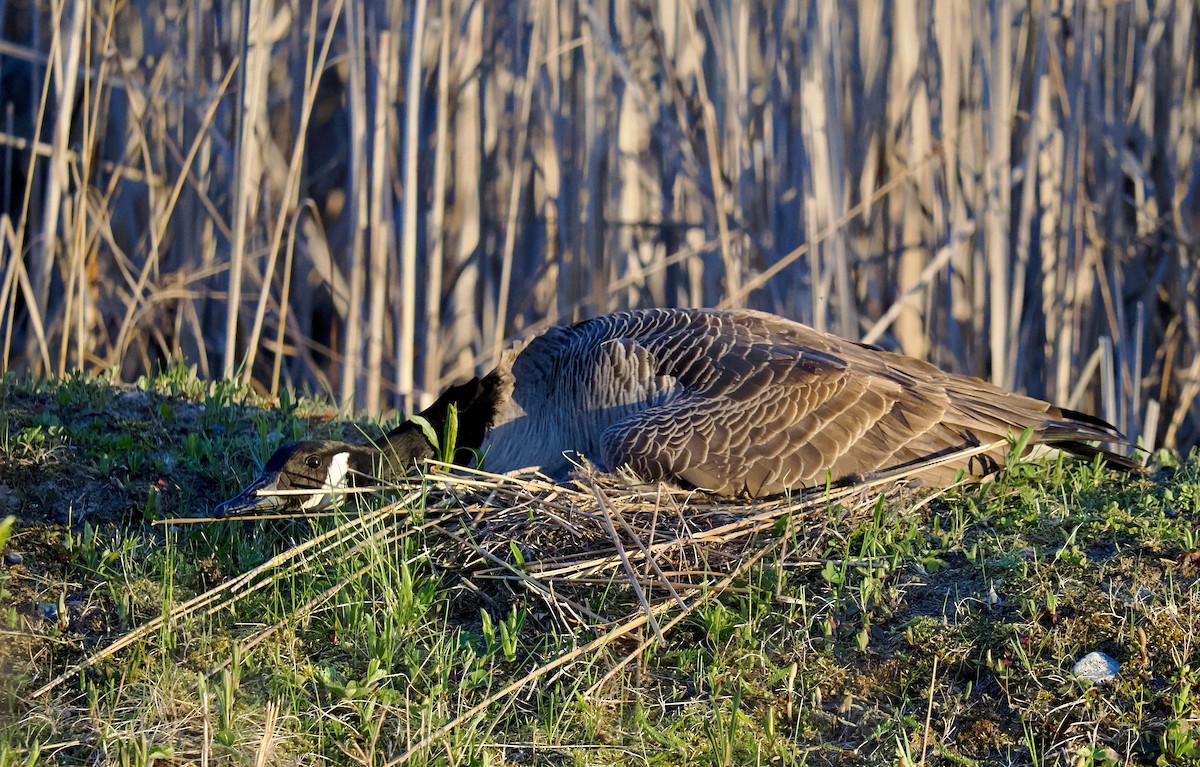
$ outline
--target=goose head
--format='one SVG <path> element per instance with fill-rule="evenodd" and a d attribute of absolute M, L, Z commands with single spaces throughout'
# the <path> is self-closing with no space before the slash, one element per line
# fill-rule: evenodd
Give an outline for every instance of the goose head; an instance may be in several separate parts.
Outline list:
<path fill-rule="evenodd" d="M 326 440 L 307 440 L 286 445 L 275 451 L 258 477 L 234 497 L 218 505 L 213 512 L 218 519 L 252 513 L 314 511 L 330 508 L 340 501 L 344 494 L 337 491 L 360 484 L 373 484 L 378 479 L 393 482 L 421 460 L 435 456 L 433 447 L 415 424 L 406 423 L 378 442 L 362 445 Z"/>
<path fill-rule="evenodd" d="M 307 440 L 282 446 L 270 457 L 259 476 L 234 497 L 218 505 L 214 514 L 219 518 L 271 511 L 305 511 L 327 508 L 337 500 L 336 490 L 351 486 L 359 473 L 371 474 L 372 464 L 369 448 L 341 442 L 322 440 Z"/>
<path fill-rule="evenodd" d="M 398 480 L 424 459 L 437 457 L 438 452 L 427 437 L 424 428 L 411 420 L 403 423 L 376 442 L 360 444 L 323 440 L 307 440 L 282 446 L 270 457 L 260 475 L 236 496 L 218 505 L 213 512 L 219 518 L 271 511 L 282 512 L 314 511 L 328 508 L 339 502 L 343 494 L 336 491 L 359 484 L 375 484 L 375 478 L 389 482 Z M 457 446 L 464 449 L 458 457 L 469 459 L 472 450 L 479 447 L 493 419 L 497 398 L 501 396 L 498 375 L 493 375 L 449 388 L 433 405 L 420 414 L 436 435 L 444 432 L 451 406 L 458 412 Z"/>

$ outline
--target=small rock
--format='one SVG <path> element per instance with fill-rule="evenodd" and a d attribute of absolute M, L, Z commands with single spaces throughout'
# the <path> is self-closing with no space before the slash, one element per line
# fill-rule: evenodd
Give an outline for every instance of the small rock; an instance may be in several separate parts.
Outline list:
<path fill-rule="evenodd" d="M 23 555 L 16 551 L 8 551 L 5 555 L 5 562 L 10 565 L 18 565 L 23 563 Z"/>
<path fill-rule="evenodd" d="M 52 602 L 41 602 L 36 605 L 36 611 L 38 615 L 44 619 L 54 621 L 58 620 L 58 611 L 57 604 Z"/>
<path fill-rule="evenodd" d="M 1114 680 L 1118 674 L 1120 669 L 1119 662 L 1102 652 L 1092 651 L 1079 660 L 1072 669 L 1072 673 L 1079 678 L 1097 684 L 1101 684 Z"/>
<path fill-rule="evenodd" d="M 986 599 L 986 602 L 989 607 L 998 606 L 1002 607 L 1007 606 L 1007 602 L 1000 597 L 995 588 L 994 583 L 989 587 L 989 592 Z"/>

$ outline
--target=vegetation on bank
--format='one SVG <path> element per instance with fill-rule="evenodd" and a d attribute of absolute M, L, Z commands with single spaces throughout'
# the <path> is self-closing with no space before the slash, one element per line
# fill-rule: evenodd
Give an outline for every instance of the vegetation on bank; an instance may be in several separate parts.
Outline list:
<path fill-rule="evenodd" d="M 346 434 L 383 425 L 339 422 L 330 408 L 312 400 L 267 403 L 233 384 L 205 384 L 177 368 L 131 388 L 80 376 L 34 384 L 9 375 L 0 382 L 0 517 L 16 517 L 0 530 L 0 765 L 39 764 L 995 764 L 1185 764 L 1200 758 L 1197 645 L 1200 630 L 1200 456 L 1177 462 L 1163 453 L 1144 477 L 1124 477 L 1089 463 L 1019 464 L 990 483 L 939 493 L 869 489 L 772 504 L 724 504 L 590 476 L 568 487 L 468 473 L 351 501 L 344 516 L 248 522 L 199 521 L 239 487 L 277 444 L 306 433 Z M 1076 659 L 1101 650 L 1122 664 L 1115 681 L 1094 687 L 1071 675 Z"/>

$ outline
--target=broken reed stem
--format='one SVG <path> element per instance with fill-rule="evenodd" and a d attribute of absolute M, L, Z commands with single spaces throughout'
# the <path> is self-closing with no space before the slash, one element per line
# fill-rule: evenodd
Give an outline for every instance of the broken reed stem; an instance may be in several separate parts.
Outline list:
<path fill-rule="evenodd" d="M 688 616 L 700 605 L 725 592 L 729 585 L 779 546 L 786 540 L 788 536 L 782 536 L 741 562 L 738 566 L 710 589 L 702 590 L 700 596 L 669 621 L 663 628 L 668 631 Z M 623 667 L 633 660 L 652 644 L 652 639 L 646 639 L 633 651 L 628 654 L 585 693 L 585 697 L 591 697 L 609 679 Z"/>
<path fill-rule="evenodd" d="M 279 326 L 271 391 L 277 391 L 279 361 L 282 355 L 283 335 L 292 283 L 293 229 L 301 208 L 300 181 L 310 123 L 317 96 L 320 76 L 325 70 L 337 25 L 331 22 L 322 37 L 316 28 L 318 14 L 314 12 L 310 17 L 307 46 L 305 50 L 305 76 L 300 103 L 297 130 L 298 139 L 293 147 L 284 184 L 281 214 L 276 217 L 272 231 L 268 253 L 268 261 L 263 278 L 264 288 L 259 297 L 252 321 L 242 373 L 243 384 L 251 379 L 269 298 L 273 295 L 270 289 L 277 259 L 283 242 L 285 229 L 289 232 L 289 243 L 284 253 L 285 259 L 284 269 L 280 279 L 282 294 L 279 299 Z M 333 0 L 331 20 L 340 18 L 343 0 Z M 322 39 L 319 53 L 315 48 L 318 39 Z M 199 147 L 199 137 L 193 146 Z"/>
<path fill-rule="evenodd" d="M 890 333 L 899 345 L 1036 392 L 1044 385 L 1063 403 L 1102 334 L 1112 337 L 1114 381 L 1107 406 L 1136 437 L 1152 431 L 1145 411 L 1157 389 L 1160 443 L 1196 442 L 1195 338 L 1162 331 L 1178 316 L 1194 327 L 1195 264 L 1170 255 L 1187 242 L 1195 195 L 1161 211 L 1158 190 L 1186 189 L 1194 139 L 1195 16 L 1188 4 L 1157 3 L 1152 14 L 1130 14 L 1110 3 L 1065 16 L 996 0 L 988 14 L 957 10 L 885 25 L 885 3 L 858 0 L 840 17 L 821 5 L 797 28 L 781 29 L 771 4 L 665 5 L 630 37 L 608 31 L 611 6 L 519 5 L 499 38 L 478 3 L 394 4 L 373 15 L 334 0 L 248 5 L 242 24 L 216 26 L 213 47 L 165 39 L 160 7 L 140 0 L 145 27 L 124 29 L 107 4 L 44 2 L 1 52 L 31 72 L 10 84 L 0 160 L 15 168 L 0 184 L 13 235 L 0 245 L 2 274 L 0 366 L 45 375 L 70 366 L 136 378 L 164 358 L 218 372 L 235 368 L 263 389 L 277 389 L 275 366 L 249 364 L 276 321 L 292 339 L 275 343 L 298 384 L 339 385 L 345 402 L 407 406 L 498 351 L 507 335 L 630 305 L 745 305 L 802 319 L 828 294 L 829 322 L 847 335 Z M 300 203 L 315 211 L 295 247 L 296 286 L 279 276 L 281 232 L 293 231 Z M 317 81 L 321 108 L 351 135 L 327 153 L 311 142 L 334 138 L 310 117 Z M 344 51 L 335 78 L 316 51 L 331 39 Z M 1097 51 L 1068 42 L 1099 35 L 1132 42 Z M 858 35 L 862 60 L 846 66 L 842 40 Z M 1099 410 L 1100 377 L 1084 392 L 1083 410 Z M 212 27 L 207 9 L 185 22 L 192 30 Z M 798 56 L 807 81 L 776 65 Z M 301 172 L 300 154 L 320 156 L 313 173 Z M 808 98 L 813 110 L 780 109 Z M 294 102 L 290 116 L 264 110 Z M 762 62 L 747 52 L 762 42 Z"/>
<path fill-rule="evenodd" d="M 931 723 L 933 703 L 933 698 L 936 687 L 936 683 L 938 667 L 938 655 L 934 652 L 931 675 L 927 698 L 927 708 L 922 735 L 922 742 L 920 762 L 920 767 L 924 767 L 931 730 Z"/>
<path fill-rule="evenodd" d="M 416 338 L 418 331 L 415 320 L 417 303 L 418 198 L 423 190 L 417 171 L 421 147 L 419 125 L 421 98 L 405 98 L 405 136 L 403 154 L 404 191 L 399 283 L 402 294 L 399 301 L 399 320 L 397 350 L 397 386 L 404 399 L 402 405 L 406 413 L 413 413 L 414 397 Z M 410 36 L 406 93 L 411 95 L 420 93 L 422 78 L 421 66 L 426 31 L 425 24 L 427 0 L 416 0 Z M 372 327 L 373 336 L 382 337 L 386 331 L 381 322 L 379 327 Z M 384 285 L 376 285 L 382 303 Z M 443 24 L 449 24 L 448 19 L 442 19 Z"/>
<path fill-rule="evenodd" d="M 678 605 L 683 608 L 685 604 L 673 588 L 651 553 L 638 535 L 629 524 L 619 510 L 613 509 L 610 514 L 606 504 L 602 502 L 601 507 L 605 513 L 610 529 L 612 525 L 611 518 L 615 517 L 625 531 L 632 539 L 641 552 L 644 559 L 661 581 Z M 620 543 L 614 532 L 614 542 Z M 598 497 L 602 497 L 599 490 L 597 489 Z M 631 577 L 631 581 L 636 581 L 636 578 Z"/>
<path fill-rule="evenodd" d="M 495 692 L 411 746 L 397 758 L 387 763 L 387 767 L 395 767 L 401 764 L 473 717 L 485 711 L 489 706 L 534 681 L 578 658 L 605 647 L 615 640 L 628 635 L 652 620 L 652 609 L 633 617 L 582 647 L 564 654 Z M 675 616 L 662 627 L 668 631 L 683 620 L 702 604 L 716 597 L 731 583 L 760 561 L 778 545 L 781 538 L 747 558 L 736 568 L 711 589 L 702 590 L 695 600 L 681 609 L 679 614 Z M 643 641 L 635 651 L 618 664 L 618 668 L 624 665 L 660 637 L 656 633 L 655 638 Z M 672 603 L 668 602 L 660 609 L 667 610 Z M 594 687 L 588 691 L 588 695 L 593 694 Z"/>
<path fill-rule="evenodd" d="M 318 607 L 377 566 L 377 561 L 371 561 L 309 601 L 294 610 L 284 618 L 250 638 L 241 640 L 240 644 L 242 651 L 252 649 L 284 626 L 310 614 Z M 368 536 L 340 554 L 341 558 L 345 559 L 353 556 L 369 546 L 373 548 L 389 546 L 436 524 L 428 522 L 418 526 L 406 528 L 392 527 L 383 538 L 377 539 L 372 536 Z M 233 661 L 233 653 L 229 658 L 208 670 L 208 677 L 218 673 Z M 232 605 L 235 599 L 208 610 L 207 615 Z M 305 558 L 304 563 L 309 563 L 315 559 L 316 555 Z M 383 512 L 394 510 L 395 505 L 389 505 Z M 333 547 L 329 547 L 323 552 L 317 554 L 326 553 Z M 304 515 L 306 519 L 318 515 Z M 337 542 L 344 543 L 344 539 Z"/>
<path fill-rule="evenodd" d="M 596 650 L 601 649 L 614 640 L 627 635 L 647 622 L 648 616 L 643 613 L 614 628 L 583 646 L 564 654 L 486 697 L 480 702 L 412 745 L 397 758 L 386 763 L 385 767 L 395 767 L 403 763 L 471 718 L 484 711 L 495 702 L 522 688 L 552 671 Z"/>
<path fill-rule="evenodd" d="M 312 599 L 298 607 L 285 618 L 278 621 L 260 632 L 251 638 L 240 640 L 238 644 L 239 648 L 236 652 L 244 653 L 260 644 L 285 626 L 309 615 L 319 606 L 333 597 L 348 585 L 355 582 L 374 567 L 376 563 L 369 563 L 322 592 Z M 210 677 L 225 669 L 233 662 L 235 651 L 231 650 L 230 656 L 207 670 L 206 675 Z"/>
<path fill-rule="evenodd" d="M 616 553 L 619 558 L 628 578 L 629 583 L 642 607 L 645 613 L 647 621 L 655 635 L 660 642 L 664 641 L 661 630 L 653 615 L 649 602 L 637 576 L 625 553 L 622 543 L 614 528 L 604 495 L 597 486 L 594 490 L 596 499 L 603 516 L 604 527 L 613 542 Z M 641 552 L 646 553 L 644 547 Z"/>
<path fill-rule="evenodd" d="M 729 590 L 736 580 L 791 537 L 785 534 L 760 544 L 751 537 L 775 524 L 781 516 L 793 515 L 789 528 L 795 531 L 800 512 L 834 504 L 857 494 L 867 500 L 870 489 L 947 460 L 957 460 L 998 447 L 1003 441 L 968 449 L 854 486 L 814 493 L 796 503 L 785 501 L 761 510 L 754 504 L 715 503 L 694 494 L 680 494 L 696 502 L 684 513 L 681 505 L 677 530 L 664 529 L 658 518 L 659 498 L 675 496 L 662 488 L 653 496 L 652 539 L 647 543 L 618 507 L 621 502 L 636 506 L 652 498 L 635 487 L 619 497 L 610 496 L 593 474 L 587 489 L 549 485 L 541 480 L 499 475 L 491 486 L 474 477 L 444 476 L 424 478 L 432 484 L 444 484 L 449 492 L 442 503 L 424 505 L 425 510 L 441 509 L 439 516 L 427 514 L 422 524 L 380 530 L 398 512 L 428 499 L 429 483 L 405 494 L 399 501 L 341 524 L 196 597 L 136 628 L 38 688 L 32 695 L 39 698 L 86 669 L 185 617 L 222 611 L 282 578 L 308 573 L 328 557 L 346 558 L 424 531 L 440 534 L 447 543 L 468 549 L 494 566 L 475 575 L 514 582 L 538 595 L 565 626 L 585 619 L 596 629 L 612 627 L 581 648 L 568 652 L 500 689 L 421 739 L 391 764 L 402 763 L 500 699 L 559 668 L 649 624 L 651 633 L 591 689 L 596 690 L 652 643 L 666 643 L 669 631 L 701 604 Z M 549 498 L 573 521 L 552 529 L 572 529 L 579 536 L 569 544 L 576 551 L 516 568 L 481 545 L 464 522 L 464 515 L 488 515 L 488 540 L 497 546 L 511 546 L 546 533 L 547 525 L 529 524 L 542 498 Z M 608 584 L 621 568 L 641 610 L 615 623 L 561 592 L 563 586 L 589 588 L 606 572 Z M 324 603 L 375 567 L 374 559 L 241 646 L 251 649 L 288 622 Z M 724 559 L 721 569 L 685 565 L 664 570 L 658 560 L 674 550 L 679 561 Z M 483 505 L 467 505 L 453 492 L 456 485 L 488 493 Z M 525 493 L 527 508 L 515 508 L 494 492 L 502 488 Z M 693 527 L 716 510 L 736 518 L 706 530 Z M 809 534 L 811 548 L 834 528 L 825 526 Z M 586 547 L 606 538 L 612 546 L 600 556 Z M 653 585 L 662 585 L 669 596 L 654 602 L 648 594 Z M 640 558 L 655 574 L 642 577 L 634 563 Z M 634 550 L 627 551 L 617 526 L 634 541 Z M 726 548 L 740 539 L 747 543 L 735 551 Z M 664 623 L 659 617 L 677 613 Z"/>

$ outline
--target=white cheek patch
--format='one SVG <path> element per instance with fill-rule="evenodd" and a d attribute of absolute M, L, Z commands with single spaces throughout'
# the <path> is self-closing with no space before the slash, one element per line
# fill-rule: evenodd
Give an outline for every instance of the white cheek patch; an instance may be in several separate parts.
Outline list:
<path fill-rule="evenodd" d="M 331 460 L 324 487 L 329 488 L 345 488 L 349 472 L 349 452 L 341 452 L 334 455 Z M 337 497 L 331 493 L 313 494 L 301 503 L 301 509 L 307 510 L 318 508 L 323 508 L 332 504 Z"/>
<path fill-rule="evenodd" d="M 326 483 L 329 487 L 340 488 L 345 487 L 348 471 L 349 452 L 341 452 L 334 455 L 331 461 Z"/>

